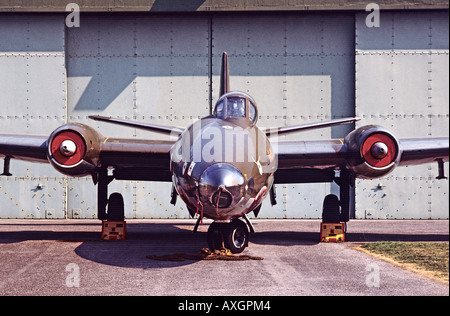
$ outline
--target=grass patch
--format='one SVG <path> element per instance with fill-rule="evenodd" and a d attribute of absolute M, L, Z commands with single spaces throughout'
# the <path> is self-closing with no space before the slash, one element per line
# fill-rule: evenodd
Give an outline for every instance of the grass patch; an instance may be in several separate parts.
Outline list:
<path fill-rule="evenodd" d="M 410 270 L 413 270 L 427 276 L 449 284 L 449 243 L 437 243 L 415 242 L 377 242 L 375 243 L 368 243 L 361 246 L 364 251 L 377 255 Z"/>

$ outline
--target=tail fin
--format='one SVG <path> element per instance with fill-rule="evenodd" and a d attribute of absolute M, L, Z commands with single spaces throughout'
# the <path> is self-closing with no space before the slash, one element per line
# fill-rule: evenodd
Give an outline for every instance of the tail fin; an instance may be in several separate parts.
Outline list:
<path fill-rule="evenodd" d="M 225 52 L 223 52 L 222 59 L 222 63 L 220 81 L 220 95 L 219 97 L 229 92 L 230 91 L 229 78 L 229 71 L 228 58 L 228 54 Z"/>

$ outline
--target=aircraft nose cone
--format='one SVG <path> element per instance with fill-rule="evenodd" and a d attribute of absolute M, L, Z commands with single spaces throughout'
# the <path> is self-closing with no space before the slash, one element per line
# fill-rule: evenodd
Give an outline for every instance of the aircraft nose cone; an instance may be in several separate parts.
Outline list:
<path fill-rule="evenodd" d="M 230 206 L 233 202 L 237 203 L 244 194 L 245 186 L 245 180 L 240 171 L 230 164 L 222 163 L 218 163 L 207 168 L 200 177 L 199 190 L 200 195 L 203 201 L 219 208 L 225 208 Z"/>

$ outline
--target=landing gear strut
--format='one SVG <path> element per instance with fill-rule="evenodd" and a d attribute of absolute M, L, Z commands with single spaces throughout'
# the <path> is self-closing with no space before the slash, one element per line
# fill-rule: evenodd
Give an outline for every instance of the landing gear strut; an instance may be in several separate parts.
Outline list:
<path fill-rule="evenodd" d="M 96 180 L 98 186 L 97 191 L 98 199 L 97 197 L 98 209 L 98 219 L 102 220 L 117 221 L 124 221 L 124 205 L 123 198 L 121 194 L 116 192 L 111 194 L 108 199 L 108 185 L 115 177 L 108 175 L 106 167 L 99 170 L 97 175 Z"/>
<path fill-rule="evenodd" d="M 239 219 L 235 219 L 228 223 L 223 223 L 213 222 L 209 227 L 207 235 L 208 245 L 211 250 L 216 250 L 220 249 L 224 247 L 228 249 L 233 253 L 241 253 L 248 245 L 249 231 L 246 224 Z"/>
<path fill-rule="evenodd" d="M 330 194 L 325 197 L 323 204 L 323 208 L 322 219 L 324 223 L 332 223 L 347 222 L 351 219 L 350 202 L 351 187 L 354 187 L 355 183 L 354 177 L 347 171 L 344 168 L 340 173 L 340 177 L 334 178 L 334 180 L 339 186 L 340 190 L 339 197 L 333 194 Z"/>

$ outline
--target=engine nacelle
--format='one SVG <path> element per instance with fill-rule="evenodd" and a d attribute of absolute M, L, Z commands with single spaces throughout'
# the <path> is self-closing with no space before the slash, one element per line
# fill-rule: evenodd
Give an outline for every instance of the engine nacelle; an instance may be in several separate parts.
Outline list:
<path fill-rule="evenodd" d="M 50 136 L 48 140 L 48 148 L 47 157 L 52 166 L 65 175 L 81 177 L 82 176 L 90 175 L 98 165 L 100 152 L 101 143 L 103 139 L 102 135 L 92 128 L 86 125 L 79 123 L 69 123 L 57 128 Z"/>
<path fill-rule="evenodd" d="M 381 177 L 389 173 L 399 164 L 401 156 L 401 148 L 398 139 L 388 130 L 383 127 L 376 125 L 369 125 L 358 128 L 347 135 L 344 141 L 350 154 L 347 167 L 359 178 L 373 179 Z"/>

